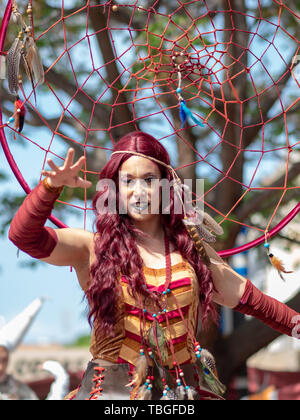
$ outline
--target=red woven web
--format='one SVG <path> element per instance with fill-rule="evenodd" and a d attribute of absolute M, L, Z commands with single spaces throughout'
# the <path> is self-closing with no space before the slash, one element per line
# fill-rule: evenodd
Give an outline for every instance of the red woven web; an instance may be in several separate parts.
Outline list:
<path fill-rule="evenodd" d="M 195 164 L 197 176 L 210 181 L 203 197 L 194 197 L 204 201 L 208 211 L 221 223 L 235 223 L 257 230 L 257 236 L 267 231 L 292 208 L 281 206 L 288 193 L 294 206 L 299 200 L 299 182 L 295 181 L 295 163 L 299 157 L 299 135 L 297 136 L 297 110 L 299 106 L 300 69 L 297 65 L 300 60 L 300 43 L 296 37 L 300 18 L 287 2 L 251 0 L 245 2 L 235 1 L 151 1 L 113 2 L 89 1 L 82 7 L 62 1 L 54 13 L 42 17 L 37 6 L 33 5 L 34 14 L 33 29 L 43 62 L 47 69 L 45 88 L 37 87 L 37 106 L 34 102 L 32 89 L 24 80 L 21 90 L 25 102 L 42 126 L 37 135 L 27 124 L 21 136 L 29 146 L 24 152 L 34 156 L 30 170 L 31 178 L 42 170 L 48 157 L 54 158 L 57 164 L 65 155 L 65 142 L 87 156 L 97 153 L 104 161 L 120 135 L 138 128 L 151 133 L 168 148 L 175 167 L 179 172 Z M 280 190 L 280 196 L 269 210 L 264 225 L 260 227 L 253 222 L 242 222 L 231 216 L 240 203 L 248 199 L 255 200 L 260 192 L 273 189 Z M 232 206 L 224 209 L 216 208 L 210 199 L 225 183 L 240 184 L 242 190 Z M 178 92 L 180 70 L 182 81 L 182 95 L 191 111 L 206 127 L 200 128 L 189 119 L 183 129 L 180 124 Z M 86 191 L 82 202 L 64 199 L 63 203 L 83 214 L 85 228 L 90 209 Z M 195 153 L 196 159 L 179 166 L 177 156 L 179 142 Z M 235 170 L 241 159 L 246 159 L 244 172 L 237 178 Z M 83 176 L 97 175 L 99 171 L 86 165 Z M 225 165 L 221 160 L 224 144 L 230 152 Z M 278 168 L 279 184 L 273 186 L 274 164 Z M 7 139 L 13 128 L 4 124 Z M 46 55 L 47 48 L 51 48 L 51 54 Z M 17 145 L 11 143 L 12 153 Z M 191 136 L 198 141 L 191 144 Z M 21 171 L 26 172 L 18 160 Z M 56 73 L 61 76 L 55 81 Z M 12 25 L 9 30 L 16 31 Z M 236 136 L 233 142 L 232 133 Z"/>

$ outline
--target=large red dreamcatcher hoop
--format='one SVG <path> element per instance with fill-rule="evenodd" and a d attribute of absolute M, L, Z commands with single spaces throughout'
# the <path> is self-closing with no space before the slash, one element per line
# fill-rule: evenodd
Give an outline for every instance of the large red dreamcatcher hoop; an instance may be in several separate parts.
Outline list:
<path fill-rule="evenodd" d="M 168 125 L 167 134 L 160 139 L 171 138 L 176 134 L 178 139 L 187 143 L 185 133 L 193 128 L 208 129 L 214 139 L 214 144 L 206 155 L 196 150 L 198 160 L 188 164 L 206 163 L 213 170 L 222 175 L 211 190 L 225 179 L 231 179 L 231 170 L 240 154 L 244 152 L 260 152 L 261 156 L 247 185 L 240 180 L 231 180 L 243 185 L 244 191 L 233 207 L 225 213 L 220 212 L 203 199 L 207 205 L 225 220 L 235 222 L 229 217 L 237 204 L 253 191 L 267 189 L 267 187 L 253 188 L 252 184 L 263 156 L 273 150 L 264 149 L 268 127 L 277 117 L 283 120 L 285 135 L 284 143 L 272 151 L 286 151 L 286 162 L 284 183 L 276 188 L 282 192 L 277 205 L 272 211 L 269 221 L 259 237 L 252 241 L 236 248 L 218 252 L 223 257 L 228 257 L 261 244 L 281 231 L 300 212 L 300 202 L 270 230 L 271 224 L 287 191 L 300 189 L 299 185 L 288 186 L 289 180 L 290 154 L 299 147 L 300 142 L 291 135 L 287 114 L 300 103 L 299 91 L 290 101 L 283 100 L 281 85 L 283 77 L 293 81 L 294 90 L 300 86 L 295 69 L 297 63 L 295 59 L 300 53 L 300 42 L 284 26 L 284 15 L 296 20 L 300 17 L 285 4 L 276 0 L 270 2 L 279 10 L 275 18 L 263 18 L 263 7 L 260 0 L 254 1 L 258 14 L 235 9 L 228 0 L 226 9 L 220 10 L 213 1 L 196 0 L 185 2 L 179 1 L 160 6 L 158 1 L 145 5 L 145 1 L 119 2 L 86 1 L 86 5 L 65 16 L 63 0 L 61 7 L 61 16 L 39 35 L 34 34 L 34 19 L 31 23 L 33 36 L 37 45 L 48 38 L 59 24 L 63 26 L 65 48 L 45 70 L 45 83 L 51 93 L 62 106 L 62 114 L 54 131 L 47 123 L 47 119 L 40 114 L 33 99 L 36 88 L 26 88 L 20 83 L 20 92 L 24 103 L 43 119 L 45 129 L 50 131 L 52 135 L 48 147 L 39 144 L 22 134 L 23 138 L 30 143 L 30 147 L 39 147 L 45 154 L 44 165 L 48 154 L 56 155 L 53 138 L 59 133 L 61 120 L 67 114 L 86 131 L 85 141 L 80 143 L 73 138 L 67 140 L 81 146 L 84 154 L 87 150 L 99 147 L 88 143 L 88 133 L 95 131 L 92 122 L 98 106 L 105 108 L 108 124 L 107 129 L 99 129 L 111 138 L 111 130 L 121 127 L 138 128 L 138 123 L 159 117 Z M 67 105 L 63 105 L 50 80 L 50 73 L 65 55 L 76 80 L 76 90 Z M 4 121 L 0 103 L 0 140 L 6 158 L 17 180 L 27 194 L 31 191 L 13 155 L 7 135 L 13 128 L 9 121 Z M 84 39 L 87 46 L 86 59 L 90 61 L 90 71 L 83 81 L 78 80 L 71 52 Z M 223 141 L 236 149 L 228 169 L 223 172 L 208 159 Z M 75 44 L 69 46 L 65 24 L 76 16 L 85 16 L 86 28 L 82 38 Z M 92 104 L 90 124 L 86 125 L 68 108 L 80 93 Z M 114 56 L 103 57 L 103 63 L 95 63 L 92 42 L 96 36 L 101 36 L 103 42 L 109 42 Z M 1 56 L 5 57 L 8 51 L 4 47 L 12 11 L 13 0 L 8 0 L 0 31 L 0 46 Z M 255 129 L 262 132 L 260 149 L 244 149 L 243 136 L 248 129 Z M 279 36 L 285 36 L 294 47 L 294 60 L 288 63 L 278 44 Z M 284 72 L 277 76 L 266 63 L 265 57 L 271 52 L 284 64 Z M 224 135 L 229 125 L 235 125 L 240 131 L 241 140 L 239 146 L 231 145 Z M 92 98 L 85 91 L 85 84 L 96 74 L 103 89 Z M 279 105 L 271 117 L 264 114 L 263 97 L 275 95 Z M 89 25 L 90 16 L 96 9 L 107 24 L 91 32 Z M 235 80 L 244 76 L 252 90 L 246 94 L 235 90 Z M 254 104 L 253 112 L 259 115 L 256 124 L 247 121 L 243 113 L 243 107 Z M 130 115 L 127 121 L 118 120 L 116 115 L 125 98 L 129 98 L 126 103 Z M 247 33 L 235 26 L 239 17 L 253 22 L 253 29 Z M 104 78 L 103 73 L 114 62 L 119 75 L 117 80 L 111 80 L 111 74 Z M 267 75 L 269 83 L 261 88 L 257 79 L 257 66 Z M 229 107 L 233 103 L 240 108 L 240 122 L 232 120 Z M 246 45 L 238 45 L 232 35 L 238 31 L 248 40 Z M 182 127 L 175 127 L 171 116 L 176 111 L 181 119 Z M 232 24 L 229 28 L 220 28 L 218 19 L 225 19 L 225 15 Z M 128 45 L 121 48 L 116 45 L 121 42 L 121 34 L 126 33 Z M 60 220 L 52 215 L 50 220 L 60 228 L 67 226 Z M 115 12 L 122 15 L 118 22 L 127 18 L 127 23 L 116 25 L 114 18 Z M 145 26 L 133 22 L 138 14 L 143 14 Z M 214 124 L 215 118 L 223 119 L 223 130 L 217 129 Z M 265 24 L 270 31 L 268 38 L 261 30 Z M 143 110 L 143 104 L 149 101 L 152 111 Z M 234 47 L 240 50 L 238 57 L 231 54 Z M 199 13 L 197 17 L 191 15 L 191 10 L 195 11 L 196 6 Z M 166 95 L 173 96 L 169 103 L 164 102 Z M 257 39 L 265 47 L 258 51 Z M 250 63 L 244 60 L 246 53 L 251 57 Z M 158 20 L 159 31 L 155 32 L 155 24 Z M 224 32 L 230 33 L 225 43 Z M 84 213 L 89 209 L 85 200 Z M 229 89 L 231 98 L 227 99 Z"/>

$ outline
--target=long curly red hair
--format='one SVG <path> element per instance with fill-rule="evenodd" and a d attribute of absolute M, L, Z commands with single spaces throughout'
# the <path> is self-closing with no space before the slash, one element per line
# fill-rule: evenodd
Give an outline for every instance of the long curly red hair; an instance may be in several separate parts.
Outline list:
<path fill-rule="evenodd" d="M 100 173 L 100 180 L 106 179 L 113 180 L 116 187 L 98 191 L 93 200 L 93 205 L 96 215 L 95 225 L 98 235 L 95 235 L 95 246 L 96 262 L 91 266 L 90 273 L 91 281 L 86 294 L 89 306 L 88 318 L 90 325 L 97 329 L 101 330 L 113 335 L 113 329 L 116 321 L 117 303 L 120 289 L 117 281 L 120 273 L 127 278 L 129 284 L 128 289 L 133 296 L 146 293 L 143 284 L 143 261 L 138 251 L 135 239 L 136 235 L 143 234 L 131 221 L 130 217 L 126 214 L 119 214 L 115 212 L 97 212 L 97 201 L 104 193 L 107 202 L 115 200 L 117 209 L 119 208 L 118 185 L 118 172 L 123 163 L 133 155 L 126 153 L 112 156 Z M 200 300 L 202 307 L 202 324 L 207 320 L 209 313 L 216 314 L 212 302 L 212 295 L 214 287 L 211 271 L 201 259 L 182 221 L 183 215 L 171 213 L 174 206 L 174 194 L 171 188 L 170 195 L 170 214 L 160 214 L 161 224 L 179 252 L 191 265 L 195 271 L 199 282 Z M 147 133 L 137 131 L 123 136 L 116 144 L 113 151 L 123 150 L 138 152 L 157 159 L 165 163 L 170 164 L 169 154 L 160 142 Z M 157 164 L 161 172 L 161 177 L 172 181 L 172 176 L 169 170 L 162 165 Z"/>

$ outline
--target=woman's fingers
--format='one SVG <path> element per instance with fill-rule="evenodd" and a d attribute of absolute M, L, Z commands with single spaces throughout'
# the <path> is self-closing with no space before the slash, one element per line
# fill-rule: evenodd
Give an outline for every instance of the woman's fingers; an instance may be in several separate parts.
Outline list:
<path fill-rule="evenodd" d="M 48 159 L 47 162 L 49 166 L 50 166 L 53 171 L 58 172 L 59 172 L 59 167 L 50 159 Z"/>
<path fill-rule="evenodd" d="M 57 175 L 55 171 L 52 172 L 52 171 L 43 170 L 41 173 L 43 173 L 41 174 L 47 177 L 51 177 L 49 178 L 54 177 Z"/>
<path fill-rule="evenodd" d="M 79 177 L 78 177 L 77 181 L 76 186 L 80 188 L 90 188 L 92 185 L 93 184 L 89 181 L 83 179 Z"/>
<path fill-rule="evenodd" d="M 86 160 L 84 156 L 83 156 L 81 157 L 80 157 L 76 163 L 70 168 L 72 170 L 79 171 L 82 167 L 85 162 L 85 160 Z"/>
<path fill-rule="evenodd" d="M 75 150 L 71 148 L 71 149 L 68 150 L 63 169 L 70 168 L 73 164 L 74 157 L 75 153 Z"/>

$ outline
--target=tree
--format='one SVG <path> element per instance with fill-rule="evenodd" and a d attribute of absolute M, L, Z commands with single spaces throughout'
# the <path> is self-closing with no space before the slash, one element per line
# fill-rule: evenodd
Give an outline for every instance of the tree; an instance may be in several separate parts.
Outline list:
<path fill-rule="evenodd" d="M 194 179 L 205 176 L 206 200 L 213 216 L 220 220 L 226 219 L 223 225 L 225 233 L 217 245 L 218 250 L 233 248 L 242 224 L 255 227 L 254 216 L 260 214 L 263 220 L 271 218 L 270 212 L 282 195 L 282 187 L 287 179 L 289 188 L 284 197 L 283 204 L 297 199 L 300 169 L 297 159 L 289 166 L 287 174 L 273 172 L 270 184 L 258 185 L 269 189 L 247 191 L 247 169 L 257 161 L 256 151 L 264 138 L 269 150 L 278 149 L 275 153 L 263 155 L 267 162 L 272 161 L 279 165 L 285 159 L 280 151 L 281 140 L 288 126 L 289 138 L 293 139 L 297 129 L 300 102 L 298 92 L 291 91 L 291 68 L 294 56 L 299 52 L 299 29 L 294 1 L 287 6 L 275 0 L 267 0 L 262 4 L 241 0 L 232 0 L 180 3 L 174 0 L 155 2 L 145 1 L 138 7 L 125 7 L 112 1 L 105 3 L 99 0 L 83 2 L 75 1 L 71 8 L 55 7 L 49 0 L 41 0 L 35 7 L 35 32 L 46 75 L 46 85 L 39 87 L 38 96 L 45 98 L 57 96 L 57 108 L 45 119 L 45 109 L 36 110 L 30 107 L 26 124 L 28 128 L 43 127 L 57 137 L 63 147 L 74 146 L 78 155 L 86 150 L 88 175 L 93 180 L 106 162 L 105 148 L 110 146 L 113 140 L 130 131 L 144 128 L 150 119 L 152 126 L 160 126 L 163 117 L 165 135 L 176 133 L 172 138 L 177 148 L 179 174 L 182 179 Z M 202 338 L 217 356 L 221 376 L 227 383 L 235 371 L 248 357 L 276 338 L 277 334 L 256 321 L 252 321 L 225 339 L 219 337 L 216 330 Z M 181 52 L 192 54 L 186 60 L 206 61 L 203 67 L 184 75 L 182 83 L 185 99 L 194 112 L 207 117 L 207 128 L 201 129 L 187 125 L 185 130 L 181 129 L 177 92 L 178 75 L 172 56 Z M 12 98 L 5 83 L 1 86 L 2 110 L 8 117 L 12 111 Z M 12 214 L 22 198 L 14 196 L 2 197 L 0 208 L 12 209 L 8 214 Z M 82 192 L 66 190 L 62 200 L 84 200 Z M 277 110 L 285 95 L 289 95 L 291 106 L 282 112 Z M 6 43 L 6 50 L 11 45 L 17 31 L 11 24 Z M 271 72 L 268 62 L 281 54 L 283 66 L 274 65 Z M 296 310 L 300 311 L 300 303 L 298 295 L 291 303 Z M 243 349 L 235 344 L 244 337 L 249 337 Z M 3 221 L 3 232 L 10 222 L 9 217 Z M 262 56 L 255 52 L 261 48 L 266 52 Z M 267 54 L 277 42 L 272 56 Z M 277 212 L 274 223 L 283 215 Z M 286 46 L 285 51 L 278 51 L 282 44 Z M 289 150 L 298 153 L 294 144 Z M 198 51 L 203 51 L 202 57 L 196 57 Z M 25 92 L 29 88 L 24 79 Z M 213 148 L 214 163 L 210 159 Z M 232 363 L 228 364 L 228 354 Z"/>

